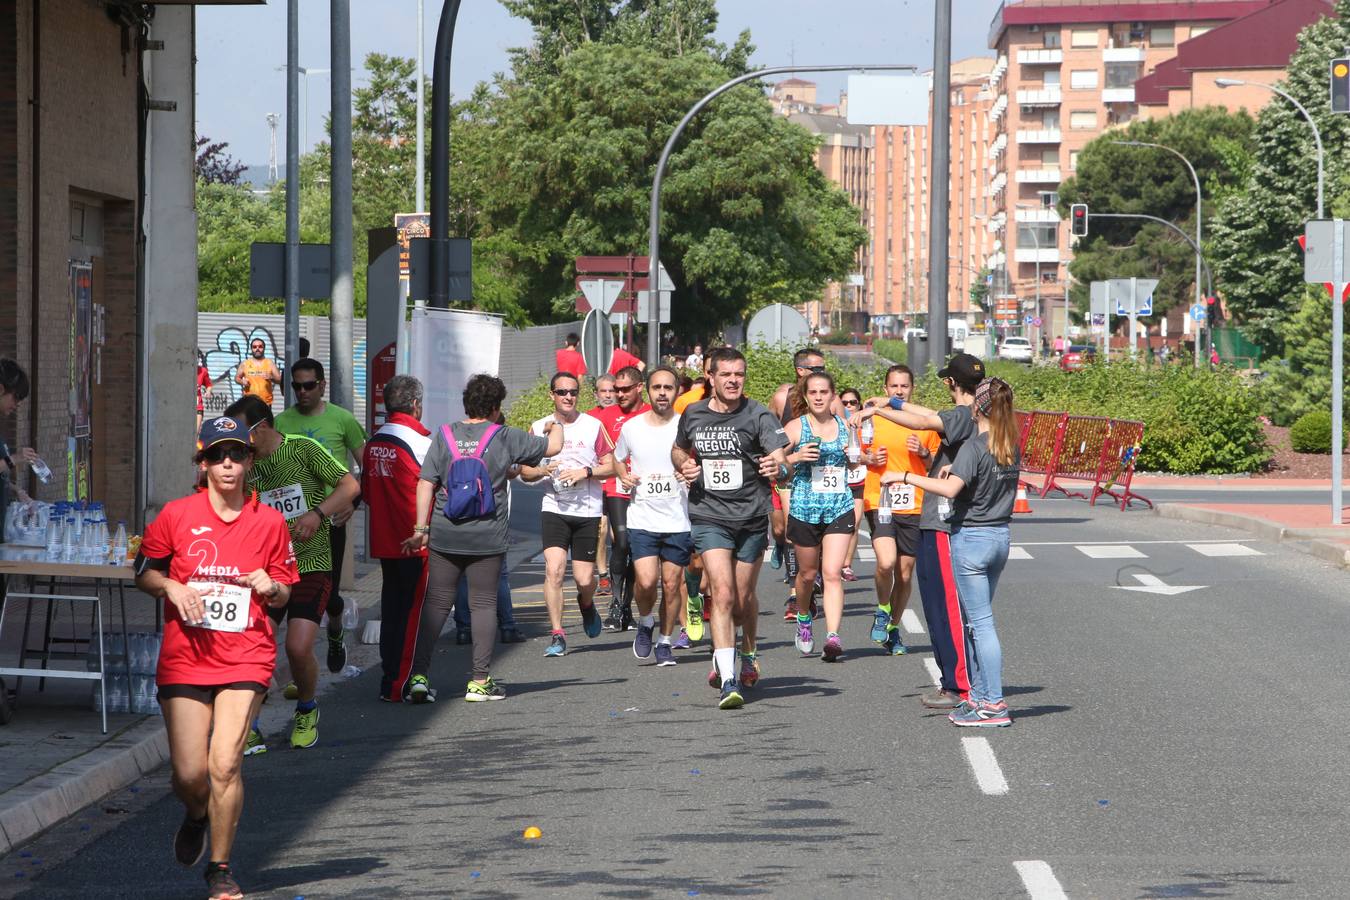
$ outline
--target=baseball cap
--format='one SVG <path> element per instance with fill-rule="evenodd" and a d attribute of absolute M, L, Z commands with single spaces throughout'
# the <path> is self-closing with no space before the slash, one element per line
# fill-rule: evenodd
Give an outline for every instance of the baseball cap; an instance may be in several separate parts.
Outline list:
<path fill-rule="evenodd" d="M 981 360 L 973 355 L 958 352 L 949 358 L 946 365 L 936 373 L 941 378 L 951 378 L 959 385 L 968 389 L 974 389 L 985 378 L 985 369 Z"/>
<path fill-rule="evenodd" d="M 251 435 L 247 425 L 243 419 L 225 416 L 203 420 L 198 442 L 198 450 L 205 450 L 217 444 L 231 441 L 238 442 L 246 446 L 251 446 Z"/>

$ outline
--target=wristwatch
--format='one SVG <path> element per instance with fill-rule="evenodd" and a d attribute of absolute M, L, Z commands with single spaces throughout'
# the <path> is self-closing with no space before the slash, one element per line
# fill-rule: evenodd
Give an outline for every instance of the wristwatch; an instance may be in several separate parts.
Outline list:
<path fill-rule="evenodd" d="M 589 480 L 589 478 L 593 477 L 593 469 L 589 466 L 585 467 L 586 472 L 586 476 Z"/>

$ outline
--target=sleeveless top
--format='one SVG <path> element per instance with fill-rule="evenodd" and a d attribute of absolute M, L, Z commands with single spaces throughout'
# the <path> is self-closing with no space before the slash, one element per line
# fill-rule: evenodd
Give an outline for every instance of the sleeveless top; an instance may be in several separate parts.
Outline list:
<path fill-rule="evenodd" d="M 838 431 L 835 440 L 820 442 L 820 458 L 814 463 L 801 463 L 794 467 L 789 514 L 799 521 L 811 524 L 827 524 L 842 515 L 853 511 L 854 499 L 847 483 L 846 471 L 848 466 L 846 451 L 848 432 L 846 423 L 840 417 L 834 416 Z M 800 418 L 801 434 L 798 446 L 813 437 L 809 417 L 803 414 Z M 813 479 L 820 479 L 826 490 L 816 490 L 812 488 Z M 821 473 L 824 466 L 836 469 L 836 473 Z M 831 479 L 821 478 L 826 474 L 836 475 Z"/>

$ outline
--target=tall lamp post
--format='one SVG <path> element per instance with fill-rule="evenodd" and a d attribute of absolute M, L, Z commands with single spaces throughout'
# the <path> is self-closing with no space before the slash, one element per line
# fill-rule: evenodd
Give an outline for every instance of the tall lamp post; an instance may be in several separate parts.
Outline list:
<path fill-rule="evenodd" d="M 1254 82 L 1231 78 L 1215 78 L 1214 83 L 1221 88 L 1247 86 L 1261 88 L 1272 92 L 1282 97 L 1294 106 L 1306 121 L 1312 131 L 1317 151 L 1317 185 L 1316 218 L 1323 219 L 1324 175 L 1324 155 L 1320 132 L 1315 121 L 1306 108 L 1294 97 L 1282 89 L 1269 84 Z"/>
<path fill-rule="evenodd" d="M 1139 141 L 1114 141 L 1113 143 L 1123 146 L 1156 148 L 1171 153 L 1183 162 L 1190 174 L 1196 191 L 1196 229 L 1195 242 L 1197 247 L 1202 246 L 1202 204 L 1201 185 L 1193 165 L 1183 154 L 1173 148 L 1155 143 Z M 1201 282 L 1201 257 L 1197 251 L 1195 270 L 1195 293 L 1197 306 L 1203 306 Z M 1194 355 L 1194 367 L 1200 368 L 1199 342 L 1197 339 L 1197 351 Z M 1209 332 L 1209 346 L 1213 345 L 1212 328 Z"/>

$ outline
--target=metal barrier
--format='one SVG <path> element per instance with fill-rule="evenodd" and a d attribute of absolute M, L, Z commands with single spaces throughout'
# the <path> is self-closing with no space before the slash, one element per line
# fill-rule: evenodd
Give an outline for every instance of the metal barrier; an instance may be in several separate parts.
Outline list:
<path fill-rule="evenodd" d="M 1103 444 L 1098 470 L 1095 476 L 1090 505 L 1094 505 L 1099 496 L 1106 494 L 1119 501 L 1122 512 L 1136 499 L 1153 508 L 1152 502 L 1146 498 L 1133 492 L 1131 486 L 1135 463 L 1140 452 L 1144 426 L 1143 422 L 1123 420 L 1113 420 L 1108 434 Z M 1119 492 L 1111 488 L 1119 486 Z"/>
<path fill-rule="evenodd" d="M 1032 411 L 1017 413 L 1023 474 L 1039 474 L 1045 476 L 1038 493 L 1043 497 L 1056 490 L 1066 496 L 1088 499 L 1092 506 L 1103 493 L 1119 501 L 1122 511 L 1136 500 L 1153 506 L 1148 499 L 1132 491 L 1131 486 L 1135 463 L 1141 448 L 1144 426 L 1142 422 L 1090 416 L 1076 416 L 1058 412 Z M 1071 490 L 1062 484 L 1061 480 L 1078 480 L 1092 483 L 1091 494 Z M 1035 488 L 1023 479 L 1027 487 Z"/>
<path fill-rule="evenodd" d="M 1028 413 L 1018 413 L 1020 426 L 1021 469 L 1023 474 L 1037 474 L 1045 477 L 1040 488 L 1036 488 L 1028 482 L 1023 481 L 1028 487 L 1037 490 L 1043 497 L 1049 476 L 1053 473 L 1060 432 L 1067 415 L 1063 413 L 1040 411 L 1032 411 Z"/>
<path fill-rule="evenodd" d="M 1088 498 L 1088 494 L 1070 490 L 1059 483 L 1060 479 L 1094 481 L 1099 467 L 1102 448 L 1110 431 L 1111 420 L 1105 417 L 1071 416 L 1066 414 L 1063 419 L 1056 444 L 1052 468 L 1047 476 L 1041 495 L 1046 496 L 1052 491 L 1058 491 L 1066 496 Z"/>

